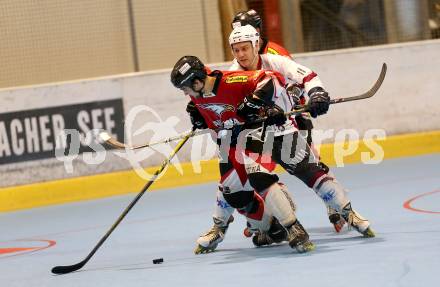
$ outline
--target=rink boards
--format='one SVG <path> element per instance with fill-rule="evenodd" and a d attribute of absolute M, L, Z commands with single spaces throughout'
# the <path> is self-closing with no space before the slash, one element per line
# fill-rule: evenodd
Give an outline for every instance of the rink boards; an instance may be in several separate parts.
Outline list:
<path fill-rule="evenodd" d="M 47 182 L 4 188 L 0 188 L 0 211 L 9 211 L 36 207 L 105 197 L 134 192 L 138 192 L 147 180 L 140 178 L 133 170 L 110 173 Z M 383 158 L 387 159 L 406 156 L 411 156 L 435 153 L 440 153 L 440 131 L 395 136 L 391 136 L 381 139 L 375 139 L 375 142 L 383 152 Z M 153 184 L 150 190 L 184 186 L 190 184 L 202 183 L 219 180 L 218 165 L 217 160 L 201 161 L 201 167 L 200 171 L 195 171 L 191 163 L 183 163 L 181 172 L 173 167 L 168 168 L 163 177 Z M 357 148 L 349 153 L 347 143 L 343 146 L 336 144 L 323 144 L 320 149 L 322 160 L 330 166 L 341 166 L 341 164 L 361 163 L 374 164 L 375 151 L 370 142 L 363 140 L 350 144 Z M 145 170 L 152 176 L 159 167 L 151 167 Z M 366 155 L 373 160 L 368 161 L 364 160 Z"/>

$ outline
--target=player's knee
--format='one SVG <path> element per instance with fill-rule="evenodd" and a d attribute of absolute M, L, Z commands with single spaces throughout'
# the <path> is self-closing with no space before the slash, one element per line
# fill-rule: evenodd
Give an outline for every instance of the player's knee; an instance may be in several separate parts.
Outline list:
<path fill-rule="evenodd" d="M 240 191 L 227 193 L 223 193 L 223 196 L 228 204 L 233 207 L 237 209 L 240 209 L 245 208 L 253 201 L 254 197 L 254 191 L 252 190 L 249 191 L 243 190 Z"/>
<path fill-rule="evenodd" d="M 267 189 L 279 180 L 278 176 L 275 174 L 270 174 L 266 173 L 256 172 L 257 173 L 252 173 L 248 175 L 249 181 L 251 185 L 257 192 L 261 192 Z"/>

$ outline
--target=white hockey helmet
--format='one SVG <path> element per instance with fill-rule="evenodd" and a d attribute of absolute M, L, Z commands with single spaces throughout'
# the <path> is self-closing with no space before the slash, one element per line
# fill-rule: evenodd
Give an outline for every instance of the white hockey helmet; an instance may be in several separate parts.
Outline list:
<path fill-rule="evenodd" d="M 231 33 L 229 37 L 229 43 L 232 48 L 233 44 L 250 41 L 251 42 L 253 47 L 255 47 L 260 38 L 260 35 L 254 27 L 250 25 L 247 25 L 243 26 L 235 27 Z"/>

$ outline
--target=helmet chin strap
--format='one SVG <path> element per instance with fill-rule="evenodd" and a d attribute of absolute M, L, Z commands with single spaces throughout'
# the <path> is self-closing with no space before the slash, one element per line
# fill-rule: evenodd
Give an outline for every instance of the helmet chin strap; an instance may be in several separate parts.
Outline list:
<path fill-rule="evenodd" d="M 246 70 L 251 70 L 253 65 L 258 58 L 258 54 L 259 55 L 257 51 L 256 55 L 254 52 L 254 56 L 249 66 L 246 68 L 240 63 L 238 64 Z"/>
<path fill-rule="evenodd" d="M 256 53 L 254 53 L 254 57 L 251 63 L 249 68 L 252 68 L 255 62 L 258 58 L 258 50 L 256 50 L 256 47 L 253 47 L 254 51 L 256 51 Z M 257 43 L 258 45 L 258 42 Z"/>

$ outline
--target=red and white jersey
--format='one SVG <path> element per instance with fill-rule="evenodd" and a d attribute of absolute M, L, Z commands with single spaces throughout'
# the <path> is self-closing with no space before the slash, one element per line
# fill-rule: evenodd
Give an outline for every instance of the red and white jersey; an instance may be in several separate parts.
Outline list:
<path fill-rule="evenodd" d="M 211 94 L 204 94 L 203 97 L 190 97 L 205 120 L 209 128 L 217 131 L 223 128 L 223 123 L 229 120 L 238 119 L 236 120 L 243 121 L 237 114 L 237 108 L 243 101 L 245 97 L 252 94 L 261 88 L 269 81 L 273 81 L 274 85 L 274 90 L 273 95 L 268 95 L 272 101 L 286 111 L 290 111 L 295 103 L 285 100 L 289 98 L 284 95 L 286 92 L 283 86 L 285 85 L 283 77 L 276 72 L 259 70 L 257 71 L 220 71 L 216 70 L 208 75 L 213 76 L 217 78 L 213 90 Z"/>
<path fill-rule="evenodd" d="M 263 44 L 261 48 L 260 49 L 259 54 L 270 54 L 284 56 L 289 58 L 292 59 L 292 57 L 288 50 L 282 46 L 278 44 L 271 41 L 266 41 L 268 40 L 263 39 Z"/>
<path fill-rule="evenodd" d="M 293 60 L 283 56 L 278 55 L 266 54 L 260 54 L 257 68 L 263 70 L 268 70 L 277 72 L 283 76 L 286 84 L 292 84 L 296 85 L 305 90 L 306 94 L 311 89 L 318 86 L 323 88 L 323 85 L 317 74 L 308 68 L 295 62 Z M 244 70 L 239 64 L 235 58 L 232 65 L 229 69 L 231 71 Z"/>

